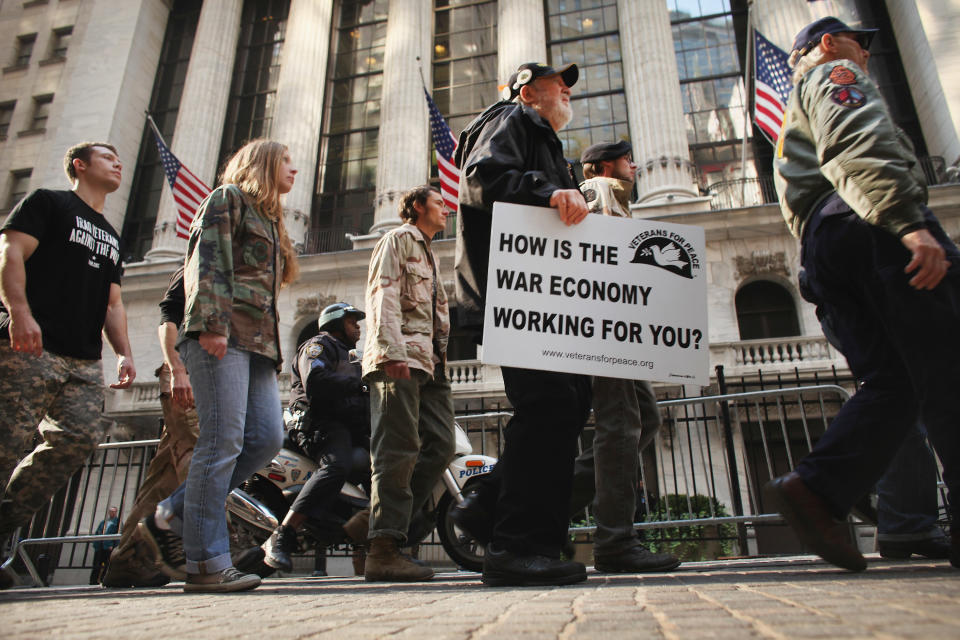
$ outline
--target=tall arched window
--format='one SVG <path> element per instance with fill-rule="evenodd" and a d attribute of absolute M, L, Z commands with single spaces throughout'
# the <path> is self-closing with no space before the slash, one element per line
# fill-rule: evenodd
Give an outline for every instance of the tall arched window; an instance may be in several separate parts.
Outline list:
<path fill-rule="evenodd" d="M 770 281 L 761 280 L 752 282 L 742 287 L 735 296 L 735 303 L 741 340 L 762 339 L 800 335 L 799 324 L 796 307 L 791 293 L 782 286 Z"/>
<path fill-rule="evenodd" d="M 229 99 L 221 142 L 220 161 L 218 165 L 218 172 L 228 158 L 249 140 L 269 136 L 273 116 L 286 23 L 290 4 L 290 0 L 248 0 L 244 3 Z"/>
<path fill-rule="evenodd" d="M 309 322 L 303 327 L 298 335 L 296 343 L 298 349 L 304 342 L 319 334 L 319 328 L 316 319 L 310 322 Z"/>
<path fill-rule="evenodd" d="M 190 0 L 176 0 L 170 11 L 150 103 L 149 110 L 166 141 L 171 143 L 200 12 L 200 4 Z M 165 181 L 160 157 L 149 125 L 144 121 L 142 137 L 122 232 L 123 261 L 139 261 L 151 249 L 159 204 Z"/>
<path fill-rule="evenodd" d="M 351 245 L 345 234 L 365 234 L 373 222 L 380 114 L 388 7 L 388 0 L 342 0 L 337 3 L 330 43 L 330 59 L 324 109 L 324 128 L 320 138 L 318 175 L 313 198 L 310 230 L 307 237 L 305 252 L 309 254 L 348 250 Z"/>
<path fill-rule="evenodd" d="M 565 156 L 574 160 L 579 173 L 579 158 L 583 150 L 592 143 L 629 139 L 628 116 L 623 80 L 617 4 L 617 0 L 593 0 L 589 2 L 572 2 L 568 0 L 545 0 L 545 8 L 549 63 L 555 67 L 573 62 L 580 68 L 579 80 L 570 100 L 575 115 L 570 125 L 558 134 L 562 142 Z"/>

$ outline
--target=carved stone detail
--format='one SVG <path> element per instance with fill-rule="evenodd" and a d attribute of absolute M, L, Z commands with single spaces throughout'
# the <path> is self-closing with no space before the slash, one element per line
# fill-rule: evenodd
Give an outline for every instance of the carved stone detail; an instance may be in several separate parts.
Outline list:
<path fill-rule="evenodd" d="M 785 252 L 754 252 L 747 256 L 735 256 L 735 264 L 738 280 L 764 274 L 775 274 L 790 278 L 790 271 L 787 264 Z"/>
<path fill-rule="evenodd" d="M 335 297 L 318 293 L 317 295 L 297 299 L 296 304 L 296 317 L 300 317 L 312 315 L 318 315 L 323 308 L 338 301 Z"/>

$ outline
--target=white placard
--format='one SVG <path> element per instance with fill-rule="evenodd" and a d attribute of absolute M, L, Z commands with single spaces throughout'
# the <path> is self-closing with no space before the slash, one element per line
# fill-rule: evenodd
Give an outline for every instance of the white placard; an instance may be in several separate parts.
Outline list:
<path fill-rule="evenodd" d="M 482 355 L 483 363 L 620 378 L 708 385 L 709 361 L 704 229 L 649 220 L 618 218 L 592 214 L 580 224 L 568 227 L 561 222 L 557 210 L 496 202 L 493 211 Z"/>

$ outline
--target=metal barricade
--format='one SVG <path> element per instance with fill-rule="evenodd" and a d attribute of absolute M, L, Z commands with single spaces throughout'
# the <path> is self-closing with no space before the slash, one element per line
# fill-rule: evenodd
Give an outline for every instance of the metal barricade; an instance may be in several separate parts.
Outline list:
<path fill-rule="evenodd" d="M 643 456 L 641 467 L 642 500 L 646 508 L 646 518 L 634 524 L 640 531 L 672 528 L 732 526 L 736 533 L 727 537 L 736 542 L 739 555 L 757 553 L 755 525 L 782 522 L 781 516 L 762 503 L 761 488 L 767 481 L 794 468 L 799 459 L 809 452 L 816 438 L 825 431 L 831 418 L 849 397 L 848 391 L 837 385 L 816 385 L 663 400 L 658 403 L 663 424 L 651 448 L 654 455 Z M 594 533 L 596 526 L 572 527 L 571 533 Z"/>
<path fill-rule="evenodd" d="M 641 457 L 642 504 L 645 508 L 645 518 L 635 523 L 637 530 L 648 531 L 713 527 L 715 537 L 727 529 L 727 540 L 736 543 L 738 554 L 756 554 L 763 541 L 758 539 L 757 527 L 784 522 L 780 515 L 762 503 L 761 490 L 766 482 L 793 469 L 827 427 L 830 420 L 849 397 L 849 393 L 839 385 L 825 384 L 662 400 L 658 403 L 663 424 L 652 446 Z M 458 421 L 482 448 L 497 445 L 489 455 L 499 455 L 504 419 L 513 415 L 506 410 L 457 417 Z M 571 535 L 596 533 L 596 526 L 571 526 Z M 580 443 L 590 445 L 592 426 L 588 426 Z M 471 425 L 479 420 L 479 430 Z M 586 521 L 591 521 L 588 507 Z"/>
<path fill-rule="evenodd" d="M 733 537 L 740 554 L 757 553 L 756 526 L 782 520 L 761 500 L 760 490 L 765 482 L 790 470 L 806 453 L 850 394 L 839 385 L 816 385 L 663 400 L 658 402 L 663 424 L 640 467 L 646 517 L 634 525 L 642 531 L 671 528 L 732 526 L 737 530 Z M 50 509 L 35 518 L 30 530 L 32 535 L 17 543 L 11 558 L 20 557 L 36 584 L 43 582 L 26 550 L 30 545 L 61 545 L 58 569 L 90 568 L 86 561 L 89 542 L 115 540 L 120 536 L 92 536 L 99 515 L 110 506 L 119 506 L 122 521 L 124 504 L 132 504 L 158 440 L 104 443 L 60 494 L 61 512 Z M 493 411 L 455 417 L 471 438 L 475 452 L 498 457 L 503 445 L 503 428 L 512 411 Z M 596 526 L 573 526 L 570 534 L 593 534 Z M 435 534 L 425 542 L 433 547 Z"/>
<path fill-rule="evenodd" d="M 30 553 L 31 548 L 38 552 L 43 547 L 56 570 L 86 572 L 91 569 L 91 543 L 116 541 L 121 534 L 96 535 L 95 530 L 111 506 L 117 506 L 122 523 L 125 505 L 132 505 L 149 463 L 155 453 L 159 439 L 101 443 L 84 464 L 54 496 L 49 504 L 35 514 L 30 523 L 19 531 L 11 545 L 10 556 L 1 569 L 10 569 L 18 558 L 22 562 L 34 585 L 46 584 L 46 576 L 38 571 L 36 560 Z"/>

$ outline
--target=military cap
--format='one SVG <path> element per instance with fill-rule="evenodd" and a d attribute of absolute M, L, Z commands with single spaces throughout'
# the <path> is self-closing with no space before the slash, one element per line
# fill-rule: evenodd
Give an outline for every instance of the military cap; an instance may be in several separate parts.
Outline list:
<path fill-rule="evenodd" d="M 543 63 L 529 62 L 520 65 L 517 70 L 510 77 L 507 84 L 501 87 L 501 97 L 505 100 L 511 100 L 519 94 L 522 87 L 530 84 L 539 78 L 549 77 L 560 74 L 568 88 L 575 85 L 579 76 L 579 71 L 576 64 L 570 63 L 557 69 Z"/>
<path fill-rule="evenodd" d="M 795 57 L 799 58 L 810 52 L 820 41 L 824 34 L 851 33 L 856 36 L 862 48 L 867 49 L 878 29 L 854 29 L 835 17 L 829 16 L 817 20 L 804 27 L 796 36 L 791 53 L 797 52 Z"/>
<path fill-rule="evenodd" d="M 581 163 L 595 163 L 607 160 L 612 160 L 632 152 L 632 147 L 629 142 L 622 140 L 617 142 L 606 142 L 594 144 L 586 148 L 583 152 L 580 159 Z"/>

